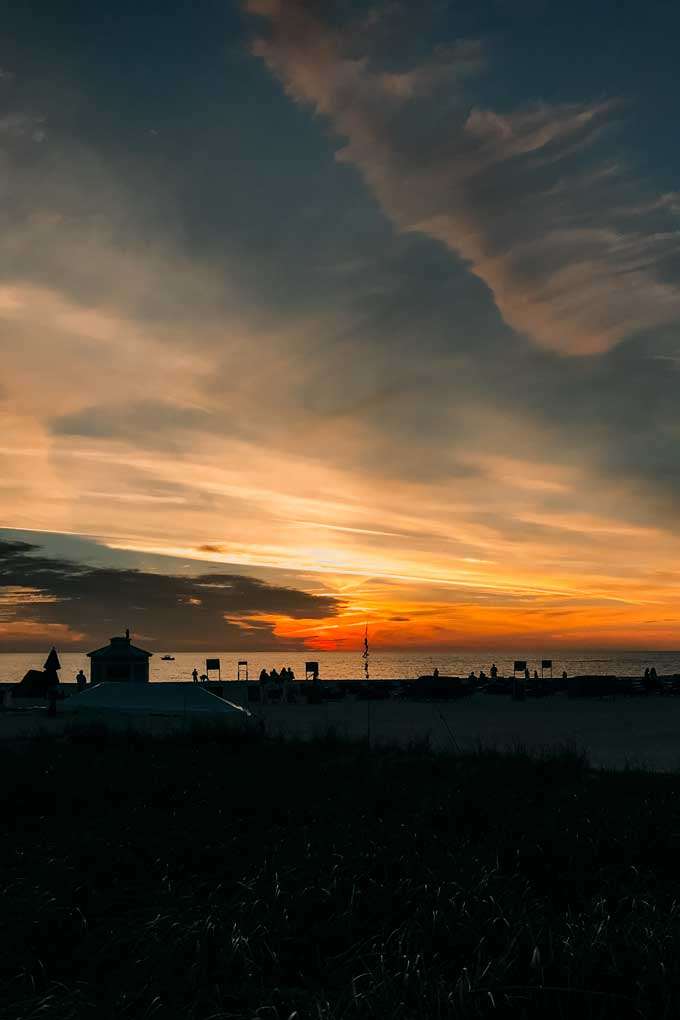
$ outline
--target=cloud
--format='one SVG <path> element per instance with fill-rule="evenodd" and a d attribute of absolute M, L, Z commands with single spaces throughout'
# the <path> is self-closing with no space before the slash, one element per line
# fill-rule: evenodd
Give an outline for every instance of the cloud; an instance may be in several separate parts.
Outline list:
<path fill-rule="evenodd" d="M 184 407 L 151 399 L 144 402 L 132 403 L 118 403 L 114 405 L 94 405 L 75 412 L 57 417 L 50 422 L 53 434 L 108 439 L 128 439 L 134 441 L 143 435 L 146 440 L 155 440 L 164 446 L 176 439 L 178 434 L 185 430 L 207 429 L 210 424 L 210 415 L 201 408 Z"/>
<path fill-rule="evenodd" d="M 631 334 L 675 320 L 680 313 L 680 290 L 673 266 L 680 250 L 680 236 L 674 218 L 676 196 L 646 197 L 617 164 L 598 155 L 597 142 L 612 120 L 616 104 L 609 102 L 548 104 L 537 102 L 503 114 L 474 104 L 454 74 L 454 87 L 443 93 L 440 79 L 428 76 L 429 65 L 388 74 L 367 55 L 359 55 L 351 26 L 341 29 L 322 20 L 318 7 L 300 0 L 282 0 L 269 4 L 251 0 L 246 9 L 267 19 L 269 29 L 257 39 L 254 48 L 296 101 L 314 107 L 346 141 L 337 158 L 358 167 L 386 212 L 402 231 L 422 231 L 461 256 L 490 289 L 506 322 L 541 346 L 563 354 L 590 355 L 607 351 Z"/>
<path fill-rule="evenodd" d="M 36 545 L 27 542 L 0 540 L 0 647 L 12 648 L 20 644 L 41 647 L 50 633 L 60 633 L 63 640 L 86 648 L 101 642 L 128 625 L 152 649 L 164 647 L 187 650 L 303 647 L 301 640 L 282 640 L 275 634 L 275 616 L 296 620 L 319 619 L 336 616 L 342 603 L 336 598 L 278 586 L 238 574 L 208 573 L 190 577 L 92 566 L 42 555 Z"/>
<path fill-rule="evenodd" d="M 632 187 L 619 161 L 598 156 L 617 114 L 613 103 L 533 105 L 495 110 L 475 92 L 485 48 L 465 41 L 424 60 L 417 31 L 399 48 L 393 15 L 364 23 L 354 37 L 320 23 L 327 4 L 259 3 L 260 13 L 277 19 L 261 53 L 298 100 L 314 104 L 325 117 L 309 118 L 283 96 L 261 60 L 237 59 L 263 97 L 254 120 L 234 99 L 223 55 L 190 95 L 198 116 L 184 118 L 174 103 L 125 119 L 108 93 L 109 117 L 97 102 L 64 101 L 50 80 L 36 85 L 50 137 L 35 146 L 29 124 L 16 119 L 0 137 L 3 201 L 0 205 L 0 344 L 3 349 L 0 496 L 7 524 L 87 535 L 107 543 L 108 565 L 119 555 L 145 575 L 156 569 L 149 551 L 163 553 L 159 576 L 218 570 L 230 577 L 253 571 L 271 582 L 332 594 L 379 577 L 375 615 L 410 617 L 393 621 L 393 640 L 428 640 L 418 628 L 417 602 L 432 597 L 502 607 L 553 598 L 653 599 L 644 572 L 674 554 L 668 527 L 677 521 L 677 503 L 658 492 L 678 486 L 676 377 L 659 355 L 677 356 L 675 339 L 639 336 L 600 358 L 557 358 L 544 348 L 591 351 L 650 321 L 650 279 L 662 287 L 654 314 L 667 315 L 674 295 L 671 220 L 679 200 Z M 37 632 L 75 641 L 76 608 L 94 645 L 109 636 L 75 593 L 43 606 L 15 585 L 13 598 L 35 645 Z M 181 589 L 198 628 L 183 635 L 242 641 L 243 617 L 223 619 L 204 593 Z M 174 586 L 160 613 L 149 594 L 147 631 L 166 635 Z M 635 256 L 638 267 L 624 274 L 632 307 L 622 311 L 611 273 Z M 492 286 L 504 316 L 539 342 L 530 344 L 501 321 L 487 285 Z M 9 91 L 17 110 L 30 110 L 22 75 Z M 135 600 L 107 609 L 112 634 Z M 327 117 L 347 141 L 337 165 Z M 297 618 L 281 617 L 276 633 L 296 640 Z M 166 125 L 151 147 L 144 128 L 162 114 Z M 273 641 L 271 621 L 248 617 L 262 629 L 256 643 Z M 622 530 L 658 518 L 659 534 Z M 85 78 L 72 92 L 91 96 Z"/>

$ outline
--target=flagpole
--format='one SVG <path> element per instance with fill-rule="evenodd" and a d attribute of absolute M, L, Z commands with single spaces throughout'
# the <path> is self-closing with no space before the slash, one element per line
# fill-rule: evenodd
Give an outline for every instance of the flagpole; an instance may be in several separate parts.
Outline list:
<path fill-rule="evenodd" d="M 362 654 L 362 657 L 364 661 L 364 670 L 366 682 L 369 680 L 369 651 L 368 640 L 367 623 L 365 627 L 364 646 L 364 650 Z M 367 738 L 368 746 L 370 747 L 371 738 L 370 719 L 370 699 L 367 691 L 367 696 L 366 700 L 367 704 Z"/>

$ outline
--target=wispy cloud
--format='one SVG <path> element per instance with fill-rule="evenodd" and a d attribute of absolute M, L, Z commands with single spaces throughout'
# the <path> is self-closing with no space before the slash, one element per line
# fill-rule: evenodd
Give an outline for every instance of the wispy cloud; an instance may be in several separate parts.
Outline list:
<path fill-rule="evenodd" d="M 371 63 L 370 53 L 359 56 L 351 25 L 346 31 L 326 23 L 315 6 L 296 0 L 279 0 L 271 4 L 251 0 L 246 9 L 267 18 L 267 30 L 253 46 L 297 101 L 313 106 L 346 142 L 337 158 L 357 165 L 391 219 L 404 231 L 421 231 L 441 241 L 468 262 L 472 271 L 488 285 L 506 322 L 542 346 L 561 353 L 586 355 L 605 352 L 631 334 L 674 320 L 680 313 L 680 286 L 669 270 L 680 249 L 680 234 L 672 214 L 677 202 L 665 196 L 642 201 L 643 191 L 618 168 L 602 161 L 594 147 L 603 129 L 611 123 L 616 104 L 610 101 L 553 105 L 538 103 L 503 113 L 479 107 L 457 80 L 445 96 L 429 81 L 430 88 L 414 88 L 413 81 L 428 82 L 428 66 L 387 75 Z"/>

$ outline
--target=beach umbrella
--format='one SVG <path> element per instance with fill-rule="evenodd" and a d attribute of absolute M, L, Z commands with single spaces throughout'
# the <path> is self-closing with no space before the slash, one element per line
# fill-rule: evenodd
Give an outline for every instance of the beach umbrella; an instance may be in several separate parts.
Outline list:
<path fill-rule="evenodd" d="M 54 648 L 53 646 L 42 668 L 47 672 L 55 672 L 61 669 L 61 666 L 55 646 Z"/>

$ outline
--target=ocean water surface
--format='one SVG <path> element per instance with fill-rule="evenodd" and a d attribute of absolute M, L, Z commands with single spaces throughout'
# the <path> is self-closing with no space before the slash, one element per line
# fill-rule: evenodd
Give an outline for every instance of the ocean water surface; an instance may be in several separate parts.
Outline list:
<path fill-rule="evenodd" d="M 560 675 L 564 669 L 569 675 L 590 674 L 642 675 L 646 666 L 654 666 L 659 674 L 680 673 L 680 651 L 661 652 L 647 651 L 586 651 L 552 652 L 548 649 L 530 651 L 519 649 L 511 652 L 500 650 L 452 652 L 376 652 L 369 655 L 369 677 L 373 679 L 412 679 L 438 668 L 441 675 L 466 675 L 483 669 L 487 674 L 492 663 L 496 663 L 500 675 L 512 674 L 513 660 L 526 660 L 530 671 L 537 669 L 540 676 L 542 659 L 553 659 L 553 674 Z M 236 680 L 238 659 L 247 659 L 250 679 L 257 679 L 262 669 L 291 667 L 298 679 L 304 677 L 305 661 L 319 661 L 321 679 L 358 679 L 364 676 L 361 652 L 328 652 L 284 653 L 267 651 L 239 653 L 208 650 L 203 653 L 166 651 L 155 653 L 150 661 L 150 678 L 154 681 L 190 680 L 194 667 L 203 675 L 207 658 L 220 658 L 222 680 Z M 43 653 L 0 653 L 0 682 L 19 681 L 29 668 L 42 668 L 48 649 Z M 62 666 L 60 677 L 63 682 L 71 682 L 81 667 L 89 678 L 89 661 L 85 652 L 58 652 Z M 162 654 L 174 654 L 174 661 L 162 661 Z M 211 679 L 217 679 L 217 672 L 210 674 Z"/>

